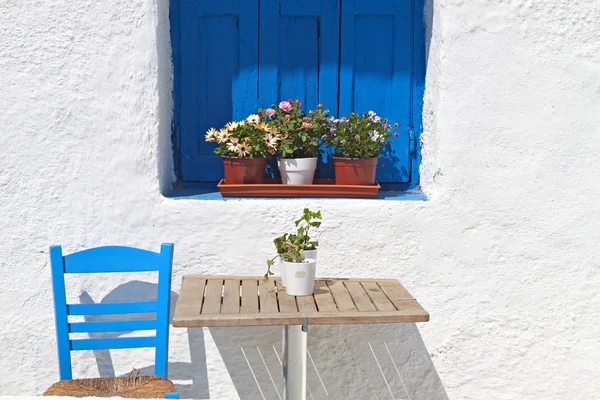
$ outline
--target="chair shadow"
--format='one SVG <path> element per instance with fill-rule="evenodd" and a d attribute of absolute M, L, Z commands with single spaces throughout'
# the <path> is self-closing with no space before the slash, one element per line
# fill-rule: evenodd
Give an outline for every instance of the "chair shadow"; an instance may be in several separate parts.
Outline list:
<path fill-rule="evenodd" d="M 309 353 L 307 377 L 308 399 L 389 399 L 449 400 L 415 323 L 405 324 L 367 325 L 319 325 L 309 326 Z M 281 389 L 281 327 L 245 327 L 241 328 L 209 328 L 241 399 L 278 399 L 282 396 Z"/>
<path fill-rule="evenodd" d="M 168 362 L 168 376 L 174 383 L 176 389 L 180 394 L 180 398 L 191 398 L 204 399 L 209 398 L 208 376 L 207 375 L 204 336 L 202 329 L 187 329 L 187 335 L 191 362 Z M 103 298 L 100 303 L 143 301 L 156 301 L 157 284 L 135 280 L 119 285 Z M 100 377 L 116 377 L 113 361 L 109 350 L 93 350 Z M 154 314 L 144 313 L 139 314 L 111 315 L 85 316 L 85 321 L 124 320 L 133 320 L 154 318 Z M 116 338 L 132 332 L 109 332 L 107 333 L 89 333 L 89 338 Z M 95 304 L 95 300 L 84 290 L 79 296 L 80 304 Z M 154 365 L 148 365 L 138 369 L 141 375 L 154 375 Z M 178 294 L 172 290 L 171 295 L 171 302 L 170 319 L 172 318 Z M 175 381 L 186 381 L 191 383 L 179 383 Z M 153 352 L 155 349 L 145 349 Z M 128 373 L 121 376 L 129 376 Z M 171 345 L 175 344 L 171 340 Z"/>

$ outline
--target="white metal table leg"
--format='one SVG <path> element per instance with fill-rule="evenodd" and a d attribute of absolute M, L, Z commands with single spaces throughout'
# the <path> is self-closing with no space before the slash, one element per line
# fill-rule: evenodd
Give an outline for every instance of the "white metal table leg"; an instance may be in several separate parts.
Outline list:
<path fill-rule="evenodd" d="M 282 357 L 283 373 L 282 377 L 283 391 L 283 400 L 306 400 L 307 392 L 307 352 L 308 330 L 308 319 L 305 317 L 303 321 L 303 325 L 286 325 L 282 327 Z"/>

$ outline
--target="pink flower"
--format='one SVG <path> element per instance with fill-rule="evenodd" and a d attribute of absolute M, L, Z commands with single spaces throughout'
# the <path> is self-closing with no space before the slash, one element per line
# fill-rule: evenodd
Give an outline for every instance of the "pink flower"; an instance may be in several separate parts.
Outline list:
<path fill-rule="evenodd" d="M 276 113 L 274 109 L 270 108 L 269 108 L 265 110 L 265 112 L 269 118 L 273 118 L 273 117 L 275 114 Z"/>
<path fill-rule="evenodd" d="M 302 103 L 299 101 L 297 101 L 297 107 L 301 107 Z"/>
<path fill-rule="evenodd" d="M 291 104 L 289 102 L 283 101 L 281 102 L 280 102 L 278 106 L 282 111 L 287 112 L 291 110 L 292 108 Z"/>

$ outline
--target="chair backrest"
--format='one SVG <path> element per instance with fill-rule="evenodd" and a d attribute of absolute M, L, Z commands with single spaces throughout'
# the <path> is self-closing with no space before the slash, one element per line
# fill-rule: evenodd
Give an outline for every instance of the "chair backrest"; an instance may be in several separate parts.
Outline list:
<path fill-rule="evenodd" d="M 50 246 L 50 254 L 54 303 L 60 379 L 65 380 L 72 379 L 71 351 L 155 347 L 155 375 L 167 378 L 168 370 L 168 339 L 169 335 L 171 276 L 174 244 L 162 244 L 160 253 L 130 247 L 108 246 L 89 249 L 63 256 L 61 246 Z M 67 304 L 64 274 L 83 273 L 147 272 L 158 271 L 157 301 L 89 304 Z M 134 313 L 155 313 L 155 319 L 103 321 L 69 322 L 68 315 L 134 314 Z M 69 333 L 88 333 L 134 331 L 136 330 L 155 330 L 155 336 L 138 337 L 70 339 Z"/>

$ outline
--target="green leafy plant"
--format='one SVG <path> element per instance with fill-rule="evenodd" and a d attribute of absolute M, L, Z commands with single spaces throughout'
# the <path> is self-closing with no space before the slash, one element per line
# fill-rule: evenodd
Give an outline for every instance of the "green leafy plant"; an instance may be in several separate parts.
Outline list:
<path fill-rule="evenodd" d="M 271 269 L 276 259 L 280 257 L 287 262 L 304 262 L 305 259 L 304 250 L 315 250 L 319 244 L 317 240 L 311 240 L 309 234 L 310 228 L 317 228 L 321 226 L 321 210 L 314 212 L 305 207 L 302 217 L 295 221 L 295 225 L 297 229 L 297 233 L 286 233 L 274 239 L 274 243 L 277 253 L 275 257 L 267 260 L 267 271 L 264 276 L 264 280 L 268 281 L 270 275 L 274 275 Z"/>
<path fill-rule="evenodd" d="M 330 146 L 334 148 L 334 155 L 337 157 L 352 158 L 369 158 L 378 157 L 381 153 L 384 147 L 388 145 L 392 137 L 397 137 L 398 133 L 392 133 L 392 126 L 389 124 L 388 119 L 379 117 L 375 112 L 369 110 L 368 114 L 358 114 L 354 112 L 350 113 L 349 117 L 344 117 L 340 119 L 330 118 L 331 125 L 328 133 L 322 137 L 322 140 Z M 399 124 L 394 124 L 394 128 L 398 128 Z"/>
<path fill-rule="evenodd" d="M 295 221 L 295 225 L 297 228 L 297 234 L 301 239 L 301 243 L 304 250 L 315 250 L 318 246 L 318 241 L 311 241 L 309 234 L 310 227 L 317 228 L 321 226 L 321 219 L 322 219 L 320 210 L 316 212 L 311 211 L 306 207 L 301 218 Z"/>
<path fill-rule="evenodd" d="M 273 103 L 272 107 L 265 110 L 259 109 L 259 114 L 262 120 L 277 131 L 281 136 L 281 141 L 278 146 L 277 153 L 281 158 L 306 158 L 317 157 L 319 153 L 320 138 L 329 130 L 328 110 L 323 110 L 323 105 L 319 104 L 317 110 L 310 110 L 308 116 L 301 110 L 301 102 L 298 100 L 292 101 L 291 99 L 287 101 L 281 101 L 276 107 Z"/>

